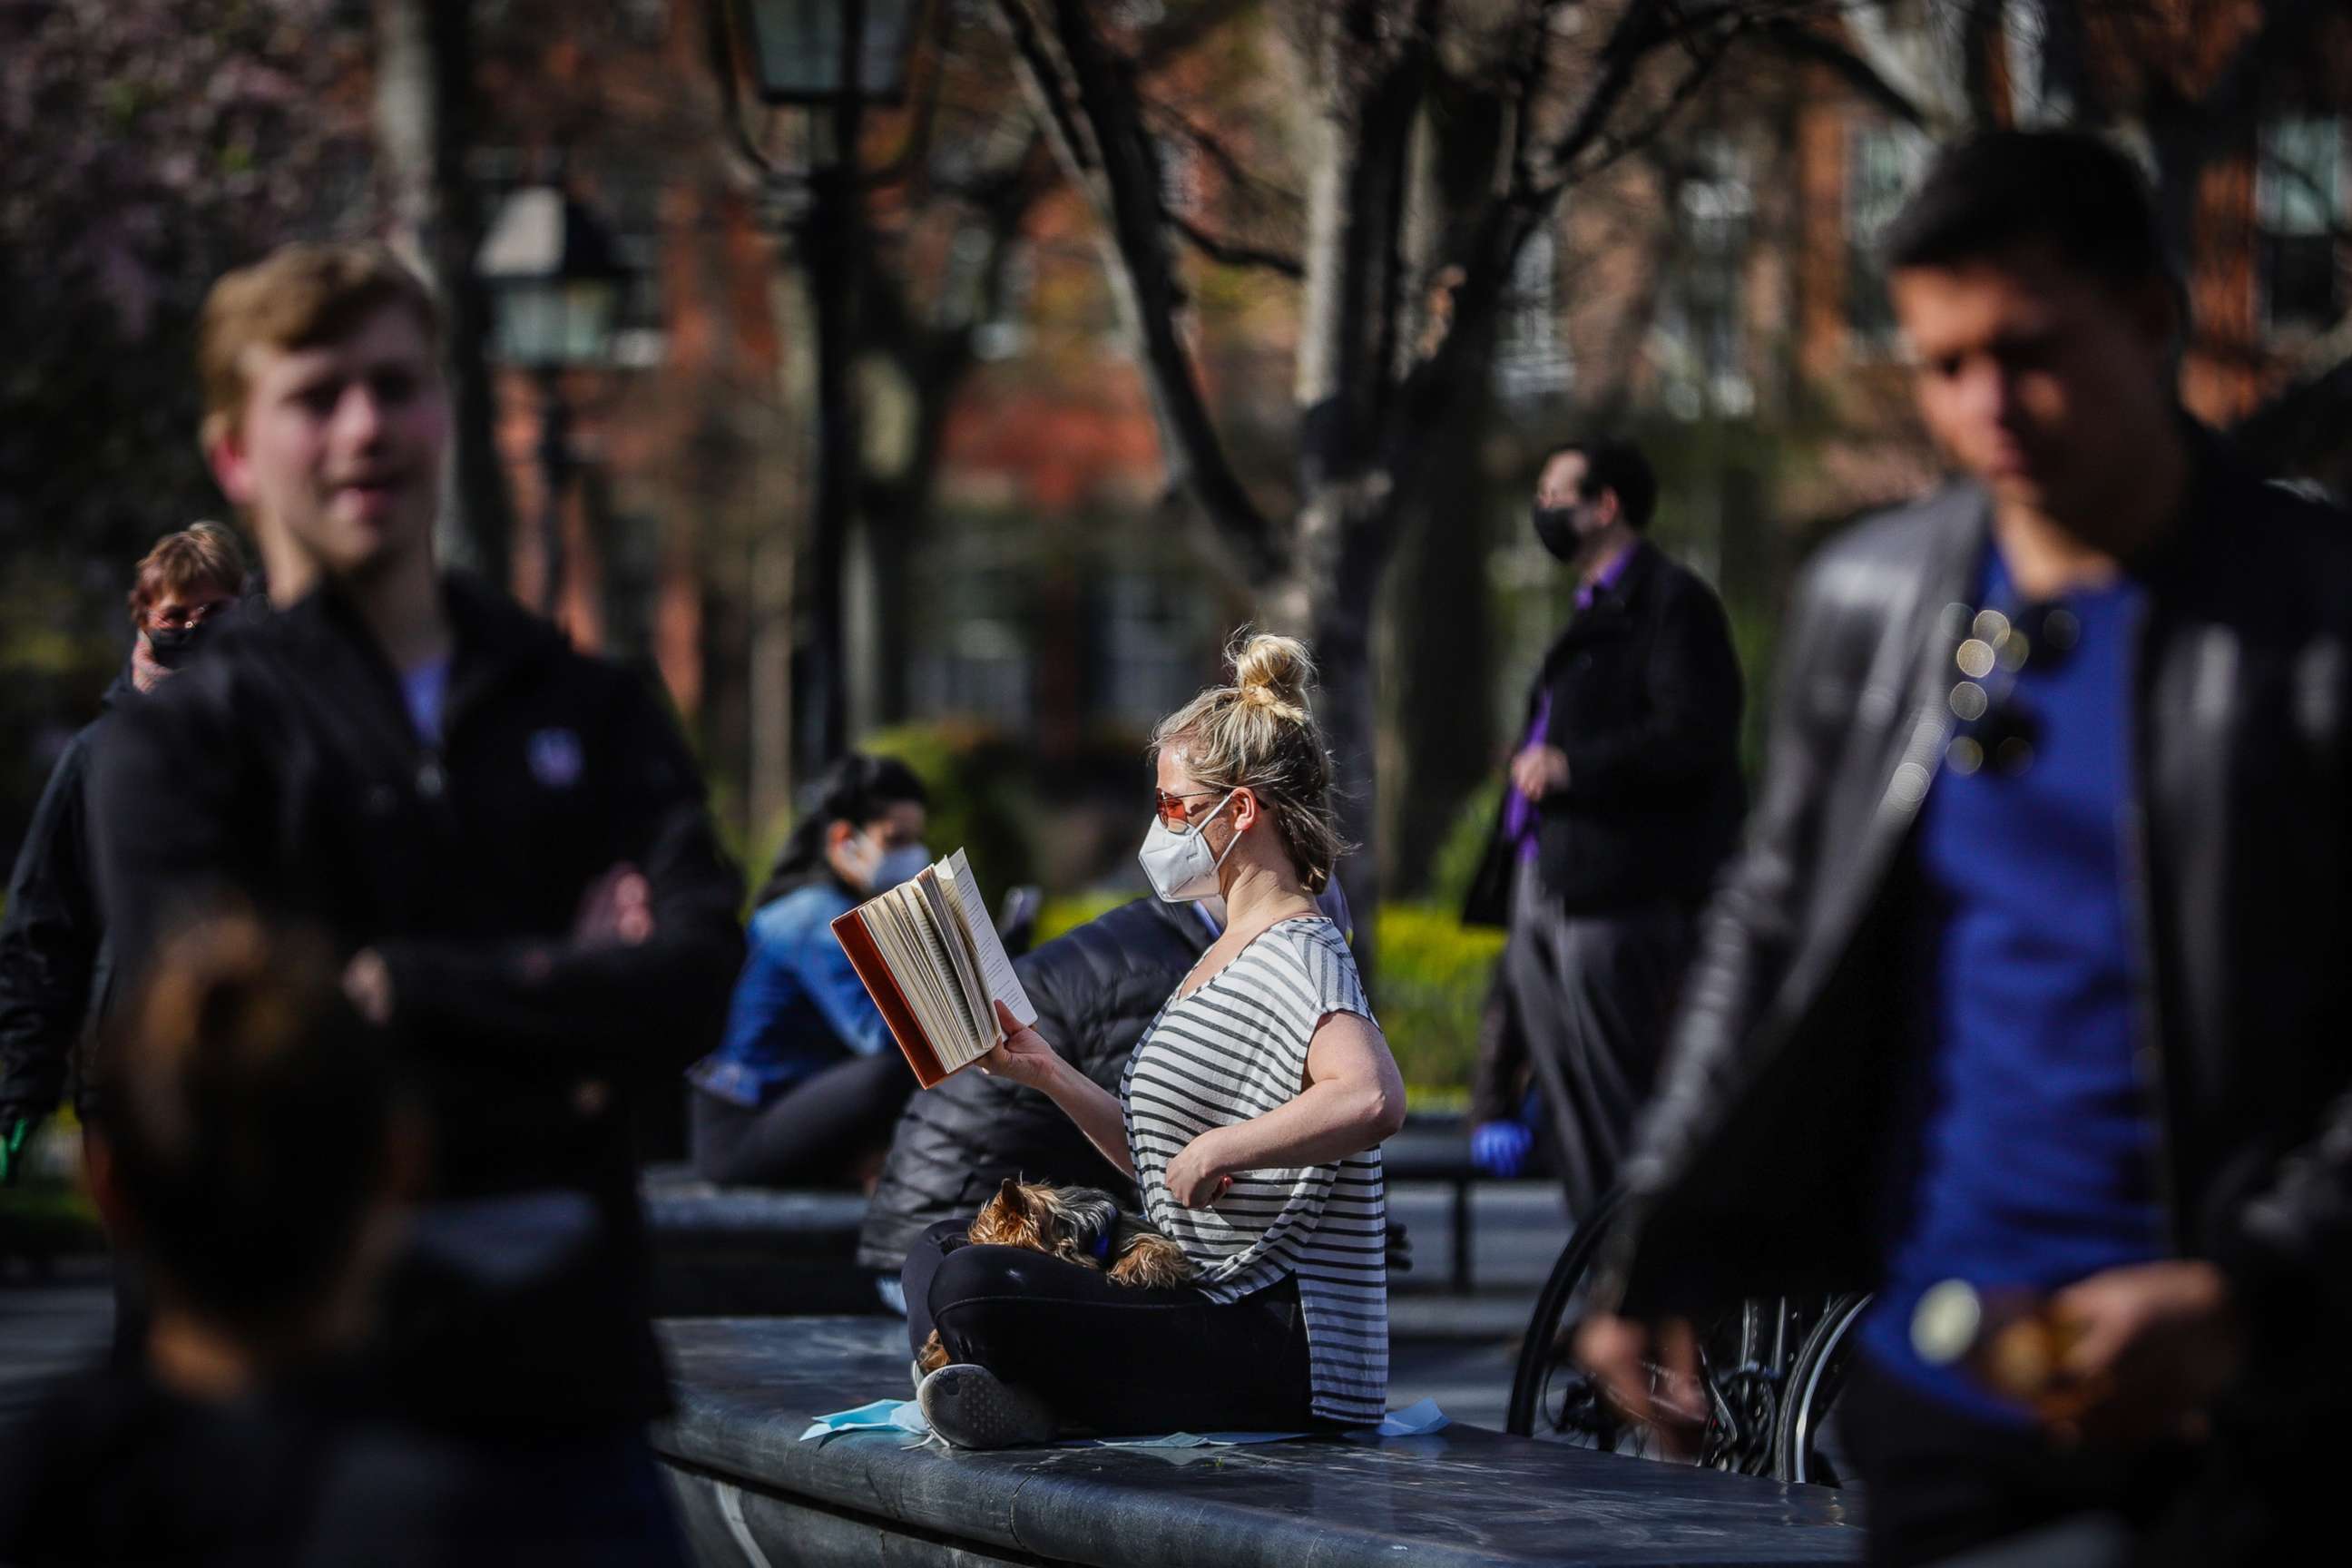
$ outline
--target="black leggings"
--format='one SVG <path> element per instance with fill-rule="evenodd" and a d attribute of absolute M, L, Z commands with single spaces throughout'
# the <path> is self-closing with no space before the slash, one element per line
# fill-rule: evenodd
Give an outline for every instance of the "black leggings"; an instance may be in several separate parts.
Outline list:
<path fill-rule="evenodd" d="M 935 1326 L 952 1362 L 975 1363 L 1045 1398 L 1064 1433 L 1120 1436 L 1227 1431 L 1311 1431 L 1330 1426 L 1312 1415 L 1308 1345 L 1295 1280 L 1289 1278 L 1233 1303 L 1216 1303 L 1193 1289 L 1140 1289 L 1116 1284 L 1093 1268 L 1024 1248 L 967 1244 L 965 1220 L 934 1224 L 911 1247 L 903 1268 L 911 1347 L 918 1354 Z"/>
<path fill-rule="evenodd" d="M 689 1089 L 691 1155 L 698 1174 L 720 1185 L 780 1186 L 847 1184 L 859 1155 L 886 1146 L 916 1080 L 898 1052 L 892 1048 L 874 1056 L 852 1058 L 821 1070 L 759 1110 L 743 1108 L 697 1089 Z"/>

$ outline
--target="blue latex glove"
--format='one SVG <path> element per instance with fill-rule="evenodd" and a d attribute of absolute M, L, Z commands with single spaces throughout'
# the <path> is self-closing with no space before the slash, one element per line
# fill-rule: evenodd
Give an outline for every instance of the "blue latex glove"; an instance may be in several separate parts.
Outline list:
<path fill-rule="evenodd" d="M 1517 1175 L 1523 1168 L 1532 1146 L 1532 1132 L 1522 1123 L 1514 1120 L 1500 1120 L 1479 1124 L 1472 1132 L 1471 1150 L 1473 1162 L 1493 1178 L 1507 1179 Z"/>

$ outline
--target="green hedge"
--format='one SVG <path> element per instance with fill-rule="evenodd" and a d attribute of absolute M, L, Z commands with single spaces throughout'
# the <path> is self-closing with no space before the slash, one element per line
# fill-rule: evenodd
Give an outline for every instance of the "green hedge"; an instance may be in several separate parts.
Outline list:
<path fill-rule="evenodd" d="M 1477 1027 L 1489 980 L 1505 937 L 1499 930 L 1464 927 L 1452 906 L 1391 902 L 1381 909 L 1377 968 L 1371 983 L 1375 1007 L 1404 1077 L 1415 1109 L 1444 1109 L 1465 1105 L 1476 1054 Z M 1128 900 L 1128 892 L 1096 892 L 1047 900 L 1040 912 L 1036 940 L 1046 941 Z"/>

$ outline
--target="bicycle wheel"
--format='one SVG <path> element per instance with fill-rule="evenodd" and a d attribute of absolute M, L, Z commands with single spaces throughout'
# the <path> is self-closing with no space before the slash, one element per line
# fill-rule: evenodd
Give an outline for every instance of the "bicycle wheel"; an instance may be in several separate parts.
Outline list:
<path fill-rule="evenodd" d="M 1662 1457 L 1654 1429 L 1624 1419 L 1572 1356 L 1574 1337 L 1584 1318 L 1594 1262 L 1619 1215 L 1619 1199 L 1611 1194 L 1570 1237 L 1540 1295 L 1517 1363 L 1506 1427 L 1511 1433 L 1640 1458 Z M 1701 1386 L 1708 1410 L 1698 1462 L 1710 1468 L 1761 1474 L 1769 1465 L 1778 1393 L 1757 1379 L 1758 1357 L 1775 1328 L 1779 1303 L 1742 1303 L 1698 1324 Z"/>
<path fill-rule="evenodd" d="M 1622 1428 L 1593 1383 L 1576 1367 L 1570 1355 L 1576 1329 L 1584 1316 L 1584 1297 L 1596 1255 L 1621 1203 L 1612 1193 L 1575 1229 L 1542 1289 L 1519 1352 L 1507 1418 L 1507 1431 L 1521 1436 L 1540 1436 L 1613 1452 Z"/>
<path fill-rule="evenodd" d="M 1839 1444 L 1833 1412 L 1857 1339 L 1854 1331 L 1873 1299 L 1865 1293 L 1835 1298 L 1805 1341 L 1790 1371 L 1783 1407 L 1775 1438 L 1774 1474 L 1784 1481 L 1843 1488 L 1854 1480 L 1849 1458 Z"/>

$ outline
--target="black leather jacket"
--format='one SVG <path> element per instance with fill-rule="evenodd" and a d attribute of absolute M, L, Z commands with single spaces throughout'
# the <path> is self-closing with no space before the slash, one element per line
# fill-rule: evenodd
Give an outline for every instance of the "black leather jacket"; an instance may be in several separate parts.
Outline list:
<path fill-rule="evenodd" d="M 2135 908 L 2144 984 L 2141 1065 L 2161 1131 L 2161 1184 L 2178 1252 L 2221 1265 L 2243 1310 L 2275 1326 L 2352 1321 L 2352 799 L 2346 787 L 2352 746 L 2352 518 L 2262 482 L 2201 433 L 2186 522 L 2137 572 L 2149 588 L 2133 695 Z M 1789 619 L 1768 772 L 1744 851 L 1708 910 L 1664 1079 L 1625 1170 L 1635 1220 L 1603 1265 L 1626 1310 L 1651 1316 L 1758 1291 L 1870 1288 L 1879 1271 L 1874 1213 L 1889 1095 L 1906 1037 L 1896 955 L 1912 881 L 1911 830 L 1946 747 L 1952 659 L 1990 513 L 1981 491 L 1965 485 L 1864 524 L 1822 551 L 1803 574 Z"/>
<path fill-rule="evenodd" d="M 858 1260 L 869 1268 L 898 1269 L 913 1240 L 938 1220 L 973 1215 L 1006 1176 L 1100 1187 L 1131 1203 L 1132 1183 L 1108 1164 L 1047 1096 L 1003 1079 L 964 1070 L 913 1098 L 901 1117 L 861 1232 Z M 1137 1040 L 1213 939 L 1196 907 L 1171 905 L 1149 896 L 1111 910 L 1015 961 L 1024 988 L 1039 1011 L 1038 1031 L 1076 1067 L 1114 1094 Z"/>

